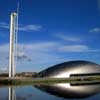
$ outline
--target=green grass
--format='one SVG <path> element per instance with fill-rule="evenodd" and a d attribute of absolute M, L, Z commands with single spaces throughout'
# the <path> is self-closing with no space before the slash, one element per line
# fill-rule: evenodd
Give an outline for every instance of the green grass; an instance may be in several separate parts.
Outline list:
<path fill-rule="evenodd" d="M 56 78 L 42 78 L 36 79 L 38 78 L 34 79 L 30 78 L 18 79 L 0 79 L 0 83 L 1 87 L 3 85 L 31 85 L 44 83 L 47 84 L 60 83 L 72 83 L 70 82 L 77 83 L 82 83 L 83 81 L 83 83 L 87 82 L 91 82 L 100 81 L 100 77 L 90 77 L 82 79 L 78 77 L 76 78 L 58 78 L 60 79 Z"/>

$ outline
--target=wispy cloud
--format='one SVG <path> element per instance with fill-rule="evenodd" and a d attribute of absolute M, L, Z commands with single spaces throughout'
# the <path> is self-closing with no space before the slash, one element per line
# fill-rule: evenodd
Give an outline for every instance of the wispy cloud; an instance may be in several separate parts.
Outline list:
<path fill-rule="evenodd" d="M 0 45 L 0 53 L 8 53 L 9 51 L 9 44 L 4 44 Z"/>
<path fill-rule="evenodd" d="M 20 26 L 19 29 L 21 31 L 39 31 L 43 28 L 42 27 L 41 25 L 27 25 L 23 26 Z"/>
<path fill-rule="evenodd" d="M 92 28 L 94 29 L 89 30 L 89 32 L 96 32 L 96 33 L 100 32 L 100 28 L 98 27 L 96 28 Z"/>
<path fill-rule="evenodd" d="M 50 56 L 59 53 L 57 54 L 68 52 L 78 52 L 76 53 L 81 52 L 97 52 L 100 50 L 90 48 L 89 46 L 85 45 L 77 45 L 79 44 L 73 45 L 65 45 L 61 43 L 55 42 L 38 42 L 38 43 L 22 44 L 18 44 L 18 53 L 17 57 L 20 59 L 28 59 L 32 58 L 37 59 L 35 58 L 40 57 L 42 60 L 44 57 L 44 55 L 46 55 Z M 9 44 L 3 44 L 5 45 L 1 45 L 0 48 L 0 54 L 4 54 L 6 57 L 9 52 Z M 24 47 L 24 49 L 21 48 Z M 43 56 L 40 56 L 41 55 Z"/>
<path fill-rule="evenodd" d="M 7 66 L 3 66 L 5 67 L 0 67 L 0 73 L 4 72 L 8 72 L 8 70 Z"/>
<path fill-rule="evenodd" d="M 23 52 L 25 51 L 21 52 L 20 51 L 17 53 L 17 57 L 16 55 L 18 62 L 20 60 L 31 61 L 31 57 L 30 59 L 28 55 Z"/>
<path fill-rule="evenodd" d="M 100 50 L 90 48 L 89 46 L 85 45 L 67 45 L 57 42 L 50 42 L 46 41 L 44 42 L 31 43 L 25 44 L 18 44 L 18 56 L 17 54 L 18 60 L 18 66 L 38 66 L 39 70 L 41 70 L 42 66 L 46 66 L 45 67 L 58 63 L 62 62 L 67 61 L 70 59 L 71 61 L 70 57 L 69 59 L 66 57 L 62 57 L 66 54 L 65 53 L 67 54 L 71 52 L 72 53 L 84 53 L 88 52 L 89 53 L 97 52 Z M 2 44 L 4 45 L 0 45 L 0 65 L 4 65 L 4 63 L 8 64 L 8 61 L 5 60 L 6 57 L 9 56 L 9 44 Z M 24 49 L 21 48 L 25 47 L 24 48 Z M 36 67 L 35 68 L 36 70 Z"/>
<path fill-rule="evenodd" d="M 1 22 L 0 24 L 0 28 L 9 29 L 9 24 L 5 23 L 6 22 Z"/>
<path fill-rule="evenodd" d="M 63 46 L 60 48 L 58 49 L 62 52 L 97 52 L 99 50 L 92 49 L 90 48 L 86 45 L 67 45 Z"/>
<path fill-rule="evenodd" d="M 62 33 L 59 33 L 55 35 L 55 37 L 65 41 L 74 42 L 80 42 L 82 40 L 80 38 L 75 36 L 76 37 L 72 36 L 69 36 Z"/>
<path fill-rule="evenodd" d="M 43 28 L 42 25 L 31 24 L 29 25 L 19 25 L 19 31 L 39 31 Z M 9 27 L 9 24 L 3 22 L 1 23 L 0 24 L 0 28 L 9 29 L 10 25 Z"/>

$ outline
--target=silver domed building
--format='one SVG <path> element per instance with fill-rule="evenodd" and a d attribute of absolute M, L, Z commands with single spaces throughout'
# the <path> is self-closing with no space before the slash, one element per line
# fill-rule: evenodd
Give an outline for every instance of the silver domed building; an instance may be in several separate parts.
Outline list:
<path fill-rule="evenodd" d="M 72 77 L 75 76 L 73 77 L 78 76 L 91 76 L 100 75 L 100 65 L 96 64 L 92 62 L 86 61 L 68 61 L 70 62 L 65 62 L 54 66 L 42 71 L 39 73 L 39 77 L 55 78 L 65 78 Z"/>

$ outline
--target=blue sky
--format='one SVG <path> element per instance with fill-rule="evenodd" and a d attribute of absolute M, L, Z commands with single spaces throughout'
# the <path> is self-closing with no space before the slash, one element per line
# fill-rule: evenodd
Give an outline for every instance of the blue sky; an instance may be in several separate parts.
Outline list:
<path fill-rule="evenodd" d="M 50 66 L 67 61 L 74 60 L 85 60 L 92 61 L 96 63 L 100 64 L 100 60 L 99 62 L 100 56 L 100 43 L 100 0 L 19 0 L 20 4 L 19 15 L 19 19 L 18 46 L 18 56 L 19 58 L 16 71 L 40 71 Z M 16 11 L 17 5 L 18 0 L 4 0 L 0 1 L 0 68 L 2 69 L 6 69 L 8 65 L 9 47 L 9 32 L 10 16 L 11 12 L 12 12 Z"/>

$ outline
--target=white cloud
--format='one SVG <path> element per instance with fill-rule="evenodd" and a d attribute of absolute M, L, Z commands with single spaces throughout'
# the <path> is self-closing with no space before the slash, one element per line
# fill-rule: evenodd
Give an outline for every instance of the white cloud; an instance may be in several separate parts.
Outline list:
<path fill-rule="evenodd" d="M 7 66 L 3 66 L 5 67 L 0 67 L 0 73 L 4 72 L 8 72 Z"/>
<path fill-rule="evenodd" d="M 40 25 L 31 24 L 29 25 L 19 25 L 19 31 L 40 31 L 42 28 L 42 26 Z M 0 24 L 0 28 L 9 29 L 9 24 L 3 22 L 1 23 Z"/>
<path fill-rule="evenodd" d="M 0 52 L 5 53 L 9 52 L 9 44 L 4 44 L 0 45 Z"/>
<path fill-rule="evenodd" d="M 48 52 L 48 51 L 56 49 L 56 48 L 59 44 L 60 43 L 52 42 L 40 42 L 38 43 L 26 44 L 25 43 L 24 48 L 36 51 Z"/>
<path fill-rule="evenodd" d="M 9 28 L 9 24 L 5 23 L 6 22 L 1 22 L 0 24 L 0 28 L 10 29 Z"/>
<path fill-rule="evenodd" d="M 9 51 L 9 45 L 7 44 L 3 44 L 1 45 L 0 46 L 0 70 L 2 70 L 5 66 L 7 69 L 8 65 L 8 61 Z"/>
<path fill-rule="evenodd" d="M 92 49 L 89 47 L 85 45 L 66 45 L 56 42 L 50 42 L 47 41 L 43 42 L 34 43 L 22 44 L 18 44 L 18 53 L 17 58 L 18 56 L 19 61 L 17 65 L 18 67 L 23 68 L 22 66 L 24 66 L 25 69 L 25 65 L 28 70 L 29 69 L 31 68 L 27 68 L 27 66 L 33 66 L 34 70 L 37 69 L 37 65 L 39 70 L 40 70 L 44 69 L 41 67 L 45 66 L 45 67 L 58 63 L 65 61 L 67 61 L 71 58 L 68 59 L 64 57 L 63 56 L 64 53 L 68 53 L 70 52 L 74 53 L 78 52 L 76 53 L 85 52 L 97 52 L 97 50 Z M 9 56 L 9 44 L 2 44 L 4 45 L 0 45 L 0 65 L 5 66 L 3 65 L 8 65 L 8 59 L 4 59 Z"/>
<path fill-rule="evenodd" d="M 43 28 L 42 27 L 41 25 L 28 25 L 20 27 L 19 26 L 19 30 L 22 31 L 39 31 Z"/>
<path fill-rule="evenodd" d="M 62 40 L 72 42 L 80 42 L 81 40 L 79 37 L 67 36 L 62 33 L 59 33 L 55 35 L 56 37 Z"/>
<path fill-rule="evenodd" d="M 32 58 L 36 59 L 38 56 L 41 60 L 42 59 L 45 57 L 41 57 L 44 56 L 45 55 L 50 57 L 51 56 L 56 56 L 53 54 L 68 52 L 98 52 L 99 50 L 92 49 L 86 45 L 65 45 L 60 43 L 54 42 L 40 42 L 38 43 L 23 44 L 18 44 L 18 53 L 17 57 L 22 58 Z M 0 46 L 0 56 L 1 54 L 7 56 L 9 52 L 9 44 L 4 44 Z M 39 55 L 43 55 L 41 56 Z"/>
<path fill-rule="evenodd" d="M 64 45 L 66 46 L 61 46 L 63 47 L 59 48 L 59 51 L 64 52 L 97 52 L 98 50 L 91 49 L 86 45 Z"/>
<path fill-rule="evenodd" d="M 100 32 L 100 28 L 98 27 L 96 28 L 94 28 L 89 31 L 90 32 Z"/>
<path fill-rule="evenodd" d="M 20 60 L 25 60 L 29 61 L 29 57 L 27 56 L 28 55 L 23 52 L 25 51 L 21 52 L 19 51 L 17 54 L 17 59 Z"/>

